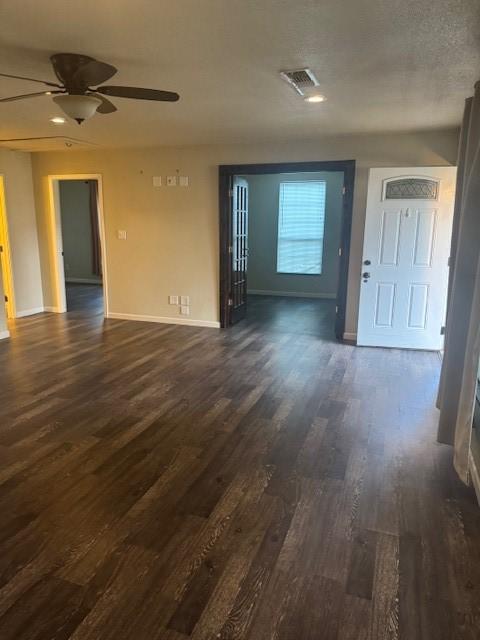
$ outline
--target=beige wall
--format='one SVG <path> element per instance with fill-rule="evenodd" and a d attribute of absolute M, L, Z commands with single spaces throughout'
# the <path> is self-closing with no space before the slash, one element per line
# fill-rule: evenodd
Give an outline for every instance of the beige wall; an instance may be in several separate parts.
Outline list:
<path fill-rule="evenodd" d="M 168 294 L 191 295 L 191 318 L 203 321 L 218 321 L 218 164 L 347 159 L 356 159 L 357 165 L 349 278 L 346 332 L 356 332 L 360 272 L 368 171 L 369 167 L 446 165 L 455 163 L 458 130 L 417 133 L 331 137 L 296 143 L 158 148 L 136 150 L 40 153 L 32 156 L 45 301 L 45 305 L 54 305 L 52 280 L 53 270 L 48 237 L 49 221 L 48 174 L 99 173 L 103 175 L 109 307 L 111 312 L 162 317 L 177 315 L 176 308 L 168 305 Z M 190 178 L 190 187 L 152 187 L 152 176 L 175 175 L 177 170 Z M 119 228 L 127 231 L 127 241 L 116 239 Z"/>
<path fill-rule="evenodd" d="M 39 252 L 32 182 L 31 154 L 0 149 L 0 173 L 4 176 L 6 208 L 12 265 L 16 314 L 20 315 L 38 311 L 43 309 L 42 280 L 41 278 Z"/>
<path fill-rule="evenodd" d="M 249 230 L 248 289 L 256 291 L 286 292 L 299 295 L 303 294 L 336 297 L 338 278 L 340 235 L 342 218 L 343 198 L 342 194 L 343 180 L 343 172 L 312 172 L 310 173 L 262 175 L 246 176 L 249 186 Z M 325 224 L 323 248 L 322 271 L 320 275 L 309 275 L 277 273 L 277 262 L 279 191 L 281 181 L 326 180 Z"/>

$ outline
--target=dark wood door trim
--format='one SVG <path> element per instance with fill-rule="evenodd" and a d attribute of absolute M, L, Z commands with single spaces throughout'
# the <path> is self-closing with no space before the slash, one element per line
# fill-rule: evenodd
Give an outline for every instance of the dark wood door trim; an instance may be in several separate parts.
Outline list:
<path fill-rule="evenodd" d="M 229 251 L 232 233 L 231 224 L 231 192 L 234 175 L 251 175 L 329 171 L 336 172 L 342 171 L 344 175 L 344 192 L 341 240 L 340 246 L 341 251 L 337 292 L 337 310 L 335 331 L 337 339 L 343 339 L 345 327 L 348 275 L 353 207 L 353 198 L 355 174 L 355 160 L 344 160 L 340 161 L 324 161 L 257 164 L 223 165 L 219 166 L 220 262 L 220 321 L 223 328 L 230 326 L 230 318 L 229 303 L 231 284 L 231 261 Z"/>

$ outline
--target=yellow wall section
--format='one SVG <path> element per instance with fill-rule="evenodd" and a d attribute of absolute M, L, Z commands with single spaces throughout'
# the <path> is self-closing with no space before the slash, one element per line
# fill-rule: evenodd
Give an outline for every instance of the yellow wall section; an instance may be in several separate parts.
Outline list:
<path fill-rule="evenodd" d="M 0 174 L 4 176 L 5 199 L 13 276 L 15 310 L 17 315 L 27 314 L 43 310 L 42 281 L 40 271 L 40 263 L 32 180 L 31 156 L 27 153 L 0 149 Z"/>
<path fill-rule="evenodd" d="M 168 294 L 190 295 L 191 301 L 191 319 L 203 321 L 219 321 L 218 301 L 219 261 L 218 236 L 218 164 L 225 164 L 320 160 L 353 159 L 357 162 L 346 331 L 356 332 L 360 274 L 368 172 L 369 167 L 446 165 L 455 163 L 458 134 L 457 129 L 417 133 L 328 137 L 310 141 L 272 144 L 188 147 L 43 153 L 33 154 L 33 167 L 45 301 L 46 306 L 54 305 L 52 277 L 54 272 L 50 254 L 48 230 L 50 223 L 47 175 L 82 173 L 99 173 L 103 175 L 109 306 L 110 312 L 161 317 L 177 315 L 177 308 L 168 305 Z M 177 169 L 190 179 L 190 187 L 152 187 L 152 176 L 175 175 Z M 117 240 L 117 229 L 126 229 L 127 241 Z M 88 122 L 83 135 L 88 136 Z"/>
<path fill-rule="evenodd" d="M 6 314 L 5 305 L 0 303 L 0 339 L 8 337 L 7 332 L 8 331 Z M 0 301 L 2 301 L 4 297 L 4 293 L 2 273 L 0 268 Z"/>

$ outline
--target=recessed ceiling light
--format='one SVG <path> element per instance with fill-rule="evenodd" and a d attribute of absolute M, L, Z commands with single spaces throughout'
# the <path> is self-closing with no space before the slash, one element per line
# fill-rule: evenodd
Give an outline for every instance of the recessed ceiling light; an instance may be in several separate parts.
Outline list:
<path fill-rule="evenodd" d="M 50 119 L 51 122 L 55 124 L 64 124 L 66 121 L 66 119 L 62 117 L 54 117 Z"/>
<path fill-rule="evenodd" d="M 305 101 L 311 103 L 320 103 L 325 101 L 326 97 L 320 94 L 316 94 L 314 95 L 308 96 L 304 98 Z"/>

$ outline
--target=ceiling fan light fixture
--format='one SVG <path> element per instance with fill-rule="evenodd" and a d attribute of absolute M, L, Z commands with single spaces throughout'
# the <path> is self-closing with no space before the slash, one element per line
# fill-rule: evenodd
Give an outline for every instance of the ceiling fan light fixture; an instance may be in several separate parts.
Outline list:
<path fill-rule="evenodd" d="M 94 96 L 88 95 L 78 95 L 62 94 L 64 95 L 55 96 L 53 99 L 64 112 L 66 115 L 75 120 L 80 124 L 85 120 L 93 116 L 101 103 L 100 99 Z"/>

